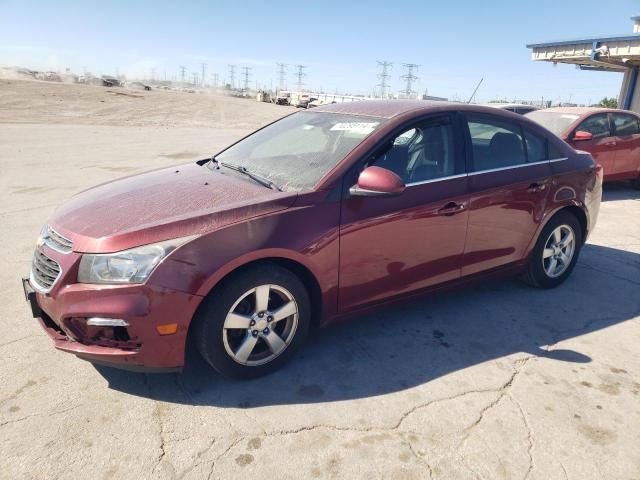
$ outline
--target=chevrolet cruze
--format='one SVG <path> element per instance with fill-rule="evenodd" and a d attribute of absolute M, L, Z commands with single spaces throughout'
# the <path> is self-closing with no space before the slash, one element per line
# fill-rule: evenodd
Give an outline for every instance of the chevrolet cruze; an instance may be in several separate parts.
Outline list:
<path fill-rule="evenodd" d="M 603 167 L 603 181 L 628 180 L 634 188 L 640 189 L 640 117 L 636 112 L 614 109 L 575 107 L 556 107 L 528 113 L 527 117 L 539 123 L 559 136 L 573 147 L 577 149 L 589 152 L 597 163 Z"/>
<path fill-rule="evenodd" d="M 58 348 L 92 362 L 124 368 L 162 371 L 182 368 L 188 337 L 210 365 L 224 375 L 246 378 L 268 373 L 285 362 L 316 328 L 382 304 L 491 275 L 508 273 L 521 276 L 540 289 L 558 286 L 571 274 L 588 233 L 594 228 L 601 199 L 602 170 L 587 153 L 578 152 L 544 128 L 520 115 L 480 106 L 412 101 L 366 101 L 323 106 L 288 116 L 257 131 L 214 156 L 191 163 L 132 176 L 83 191 L 57 210 L 39 235 L 29 277 L 22 282 L 33 313 Z"/>

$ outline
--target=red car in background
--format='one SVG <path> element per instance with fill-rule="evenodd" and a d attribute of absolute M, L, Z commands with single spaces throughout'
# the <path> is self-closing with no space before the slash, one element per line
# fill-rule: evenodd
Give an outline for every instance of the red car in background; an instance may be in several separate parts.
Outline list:
<path fill-rule="evenodd" d="M 633 186 L 640 189 L 640 116 L 634 112 L 615 109 L 573 107 L 560 107 L 541 110 L 528 113 L 527 117 L 539 123 L 560 137 L 576 149 L 586 151 L 592 154 L 593 158 L 604 168 L 604 181 L 619 180 L 630 180 Z"/>
<path fill-rule="evenodd" d="M 522 274 L 532 285 L 547 289 L 559 285 L 571 274 L 589 232 L 594 228 L 601 200 L 601 170 L 587 152 L 577 152 L 543 127 L 521 115 L 485 107 L 440 102 L 402 101 L 361 101 L 319 107 L 287 116 L 261 129 L 211 158 L 132 176 L 84 191 L 59 208 L 42 230 L 35 249 L 30 276 L 22 281 L 32 312 L 59 349 L 93 362 L 132 369 L 181 369 L 188 336 L 208 363 L 225 375 L 247 378 L 268 373 L 292 356 L 292 352 L 318 327 L 383 303 L 501 273 Z"/>

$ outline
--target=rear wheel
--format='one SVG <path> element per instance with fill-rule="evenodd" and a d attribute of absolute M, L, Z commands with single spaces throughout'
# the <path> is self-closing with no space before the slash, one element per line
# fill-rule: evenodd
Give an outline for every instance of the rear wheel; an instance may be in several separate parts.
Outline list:
<path fill-rule="evenodd" d="M 577 261 L 582 244 L 582 232 L 580 224 L 576 217 L 568 212 L 560 212 L 549 221 L 542 231 L 532 252 L 527 272 L 525 276 L 527 283 L 540 288 L 553 288 L 565 281 L 571 273 Z"/>
<path fill-rule="evenodd" d="M 297 276 L 277 264 L 270 263 L 251 267 L 232 276 L 206 299 L 196 315 L 194 327 L 195 342 L 200 353 L 207 362 L 223 375 L 238 378 L 252 378 L 272 372 L 289 359 L 296 348 L 302 344 L 308 333 L 311 313 L 309 296 L 304 286 Z"/>

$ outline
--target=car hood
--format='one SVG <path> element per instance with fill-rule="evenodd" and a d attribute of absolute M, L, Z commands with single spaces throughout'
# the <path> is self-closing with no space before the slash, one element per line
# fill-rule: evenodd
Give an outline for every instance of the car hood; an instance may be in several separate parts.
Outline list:
<path fill-rule="evenodd" d="M 295 200 L 297 193 L 274 191 L 258 184 L 213 170 L 195 163 L 176 167 L 166 168 L 127 177 L 94 187 L 78 194 L 57 210 L 49 223 L 54 230 L 72 240 L 74 251 L 86 253 L 108 253 L 169 239 L 205 233 L 243 220 L 288 208 Z"/>

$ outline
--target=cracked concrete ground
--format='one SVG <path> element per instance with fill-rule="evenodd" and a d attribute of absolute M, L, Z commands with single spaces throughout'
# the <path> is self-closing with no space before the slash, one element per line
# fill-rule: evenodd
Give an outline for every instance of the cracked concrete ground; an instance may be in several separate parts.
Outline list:
<path fill-rule="evenodd" d="M 247 383 L 222 379 L 191 354 L 184 374 L 146 375 L 96 367 L 53 349 L 50 341 L 31 318 L 18 281 L 28 271 L 36 234 L 56 206 L 78 190 L 127 173 L 175 163 L 185 151 L 195 159 L 238 137 L 244 130 L 224 129 L 25 124 L 0 125 L 0 220 L 4 247 L 0 253 L 0 461 L 0 478 L 117 478 L 190 479 L 220 478 L 551 479 L 639 479 L 640 471 L 640 193 L 620 183 L 607 186 L 598 225 L 569 281 L 553 291 L 534 290 L 514 280 L 498 281 L 421 300 L 358 317 L 351 322 L 317 332 L 303 351 L 285 368 L 270 376 Z"/>

